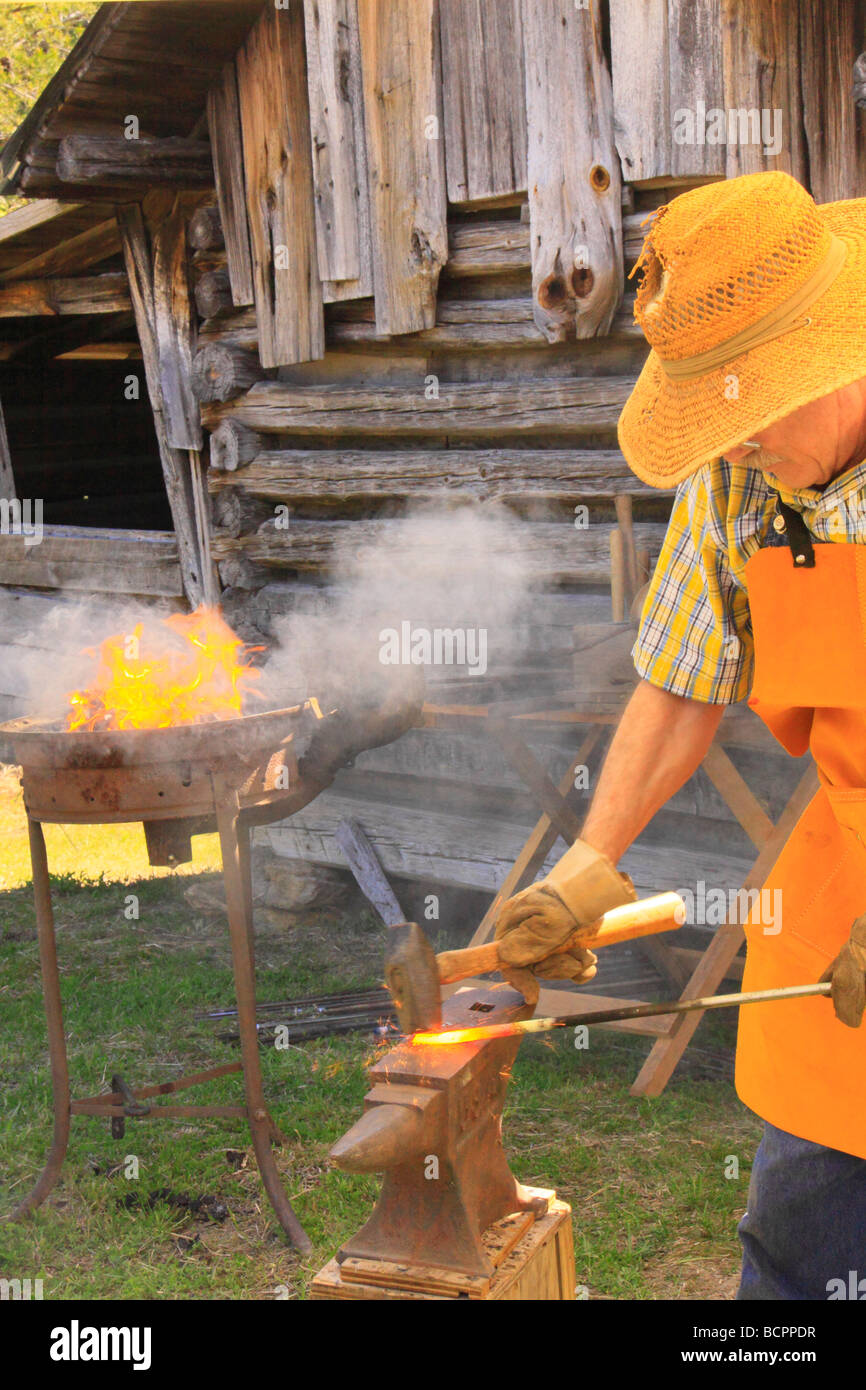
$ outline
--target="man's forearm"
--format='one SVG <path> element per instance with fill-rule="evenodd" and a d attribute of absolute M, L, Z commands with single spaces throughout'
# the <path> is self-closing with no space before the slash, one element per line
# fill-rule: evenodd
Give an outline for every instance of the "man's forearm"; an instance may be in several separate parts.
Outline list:
<path fill-rule="evenodd" d="M 582 839 L 616 863 L 653 816 L 697 769 L 712 741 L 725 707 L 686 699 L 641 681 L 628 703 L 612 741 L 582 833 Z"/>

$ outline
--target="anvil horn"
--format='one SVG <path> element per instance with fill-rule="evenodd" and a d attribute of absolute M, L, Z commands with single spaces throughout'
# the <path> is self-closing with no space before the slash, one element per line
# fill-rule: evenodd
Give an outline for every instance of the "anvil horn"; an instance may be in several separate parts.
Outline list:
<path fill-rule="evenodd" d="M 397 1164 L 405 1162 L 424 1151 L 428 1132 L 426 1112 L 430 1103 L 438 1099 L 436 1092 L 420 1096 L 417 1089 L 406 1087 L 377 1086 L 365 1097 L 369 1107 L 354 1125 L 331 1149 L 330 1158 L 345 1171 L 360 1173 L 385 1171 Z M 406 1103 L 399 1103 L 398 1091 L 409 1092 Z"/>

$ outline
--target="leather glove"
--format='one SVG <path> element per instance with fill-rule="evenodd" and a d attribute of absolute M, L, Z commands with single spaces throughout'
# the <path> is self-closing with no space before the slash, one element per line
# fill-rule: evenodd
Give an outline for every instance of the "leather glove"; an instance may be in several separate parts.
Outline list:
<path fill-rule="evenodd" d="M 820 979 L 832 982 L 831 998 L 837 1018 L 849 1027 L 856 1028 L 862 1023 L 866 1001 L 866 913 L 855 920 L 848 940 Z"/>
<path fill-rule="evenodd" d="M 539 998 L 539 978 L 569 979 L 581 984 L 595 977 L 597 956 L 587 948 L 574 944 L 566 953 L 559 949 L 578 928 L 586 926 L 588 940 L 598 919 L 611 908 L 637 899 L 630 878 L 619 873 L 609 859 L 579 839 L 563 856 L 545 878 L 510 898 L 500 911 L 495 928 L 501 973 L 533 1006 Z"/>

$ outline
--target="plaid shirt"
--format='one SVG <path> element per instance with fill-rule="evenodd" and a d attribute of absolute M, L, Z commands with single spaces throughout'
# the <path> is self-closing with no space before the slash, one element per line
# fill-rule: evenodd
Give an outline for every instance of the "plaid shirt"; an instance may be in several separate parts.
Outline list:
<path fill-rule="evenodd" d="M 816 541 L 866 543 L 866 461 L 845 471 L 824 488 L 787 489 L 773 477 L 741 463 L 733 465 L 720 458 L 701 469 L 678 486 L 666 535 L 642 612 L 638 636 L 632 654 L 639 676 L 676 694 L 709 703 L 733 703 L 747 698 L 752 684 L 754 645 L 744 571 L 747 560 L 762 545 L 788 543 L 772 528 L 777 496 L 801 513 L 811 535 Z"/>

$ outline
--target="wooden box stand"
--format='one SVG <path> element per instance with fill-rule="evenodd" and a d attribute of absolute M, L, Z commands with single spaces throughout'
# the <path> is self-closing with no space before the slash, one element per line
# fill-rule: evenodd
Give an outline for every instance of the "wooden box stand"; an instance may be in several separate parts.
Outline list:
<path fill-rule="evenodd" d="M 532 1213 L 515 1213 L 490 1226 L 482 1240 L 495 1268 L 490 1276 L 469 1275 L 441 1268 L 347 1258 L 340 1265 L 334 1258 L 318 1272 L 310 1289 L 311 1299 L 362 1300 L 396 1299 L 409 1300 L 475 1299 L 479 1300 L 568 1301 L 575 1299 L 575 1273 L 570 1205 L 539 1189 L 526 1189 L 550 1197 L 547 1214 L 535 1218 Z"/>

